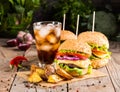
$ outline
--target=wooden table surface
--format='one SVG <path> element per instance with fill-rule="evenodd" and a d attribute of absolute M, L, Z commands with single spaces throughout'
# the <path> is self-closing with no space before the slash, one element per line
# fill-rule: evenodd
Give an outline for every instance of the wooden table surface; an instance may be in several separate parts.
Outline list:
<path fill-rule="evenodd" d="M 112 53 L 112 57 L 108 64 L 105 67 L 98 69 L 100 71 L 107 74 L 107 76 L 103 77 L 101 77 L 89 79 L 84 80 L 71 83 L 62 85 L 60 86 L 50 88 L 46 88 L 38 86 L 34 84 L 31 84 L 27 82 L 22 78 L 16 75 L 17 69 L 11 70 L 9 66 L 9 61 L 16 56 L 25 54 L 24 53 L 24 52 L 19 50 L 17 47 L 7 47 L 6 45 L 6 41 L 9 39 L 0 39 L 0 92 L 120 92 L 120 42 L 116 42 L 110 41 L 110 50 Z"/>

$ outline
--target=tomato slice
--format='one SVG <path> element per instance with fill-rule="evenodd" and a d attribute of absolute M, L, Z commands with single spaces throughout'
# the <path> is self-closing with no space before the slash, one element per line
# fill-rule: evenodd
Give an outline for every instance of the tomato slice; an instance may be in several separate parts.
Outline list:
<path fill-rule="evenodd" d="M 87 56 L 77 53 L 73 53 L 73 55 L 78 56 L 76 57 L 80 57 L 79 58 L 84 60 L 88 58 Z"/>
<path fill-rule="evenodd" d="M 93 54 L 101 55 L 106 54 L 108 53 L 105 51 L 97 50 L 95 47 L 92 51 Z"/>
<path fill-rule="evenodd" d="M 87 54 L 86 56 L 79 53 L 61 53 L 59 52 L 56 54 L 56 58 L 58 56 L 65 56 L 65 55 L 69 56 L 73 56 L 74 58 L 74 56 L 79 57 L 79 58 L 84 60 L 88 58 Z"/>

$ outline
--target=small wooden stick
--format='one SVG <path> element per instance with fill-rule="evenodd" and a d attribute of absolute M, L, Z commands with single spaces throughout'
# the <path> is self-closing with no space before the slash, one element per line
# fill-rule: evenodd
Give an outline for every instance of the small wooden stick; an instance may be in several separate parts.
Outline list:
<path fill-rule="evenodd" d="M 64 14 L 63 17 L 63 30 L 65 30 L 65 24 L 66 14 Z"/>
<path fill-rule="evenodd" d="M 77 17 L 77 21 L 76 32 L 76 39 L 78 35 L 78 31 L 79 23 L 79 13 Z"/>
<path fill-rule="evenodd" d="M 94 32 L 94 28 L 95 22 L 95 10 L 93 13 L 93 21 L 92 28 L 92 32 Z"/>

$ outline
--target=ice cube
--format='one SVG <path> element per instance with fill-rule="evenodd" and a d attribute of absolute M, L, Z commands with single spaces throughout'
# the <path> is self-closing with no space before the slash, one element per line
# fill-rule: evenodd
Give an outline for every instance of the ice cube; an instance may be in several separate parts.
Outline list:
<path fill-rule="evenodd" d="M 52 29 L 53 28 L 49 26 L 45 26 L 41 28 L 39 34 L 40 36 L 44 38 L 51 32 Z"/>
<path fill-rule="evenodd" d="M 39 30 L 36 30 L 35 28 L 34 33 L 35 37 L 37 35 L 39 35 Z"/>
<path fill-rule="evenodd" d="M 60 37 L 61 31 L 62 30 L 58 27 L 55 28 L 55 33 L 56 37 Z"/>
<path fill-rule="evenodd" d="M 52 45 L 48 44 L 43 44 L 43 46 L 42 44 L 40 48 L 42 49 L 40 50 L 49 51 L 52 49 Z"/>
<path fill-rule="evenodd" d="M 34 28 L 34 30 L 40 30 L 41 29 L 41 25 L 35 25 Z"/>
<path fill-rule="evenodd" d="M 57 50 L 60 45 L 60 42 L 59 42 L 55 44 L 54 44 L 52 48 L 52 52 L 53 51 Z"/>
<path fill-rule="evenodd" d="M 55 35 L 51 33 L 52 34 L 49 34 L 46 38 L 50 43 L 55 44 L 57 41 L 57 39 Z"/>
<path fill-rule="evenodd" d="M 55 25 L 51 24 L 47 24 L 47 28 L 50 30 L 53 30 L 55 27 Z"/>
<path fill-rule="evenodd" d="M 39 35 L 39 31 L 34 31 L 35 35 L 35 38 L 37 42 L 42 44 L 45 40 L 44 38 Z"/>
<path fill-rule="evenodd" d="M 50 23 L 46 25 L 49 26 L 53 28 L 55 25 Z"/>

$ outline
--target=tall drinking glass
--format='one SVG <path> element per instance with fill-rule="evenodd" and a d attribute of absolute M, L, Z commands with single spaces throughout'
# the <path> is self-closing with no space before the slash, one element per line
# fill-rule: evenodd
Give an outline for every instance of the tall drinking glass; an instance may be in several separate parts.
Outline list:
<path fill-rule="evenodd" d="M 38 57 L 40 62 L 39 61 L 39 66 L 42 67 L 46 64 L 52 64 L 54 60 L 55 56 L 55 55 L 60 44 L 60 40 L 61 26 L 62 24 L 60 22 L 54 21 L 43 21 L 41 22 L 37 22 L 33 24 L 34 34 L 36 42 L 36 48 L 38 53 Z"/>

